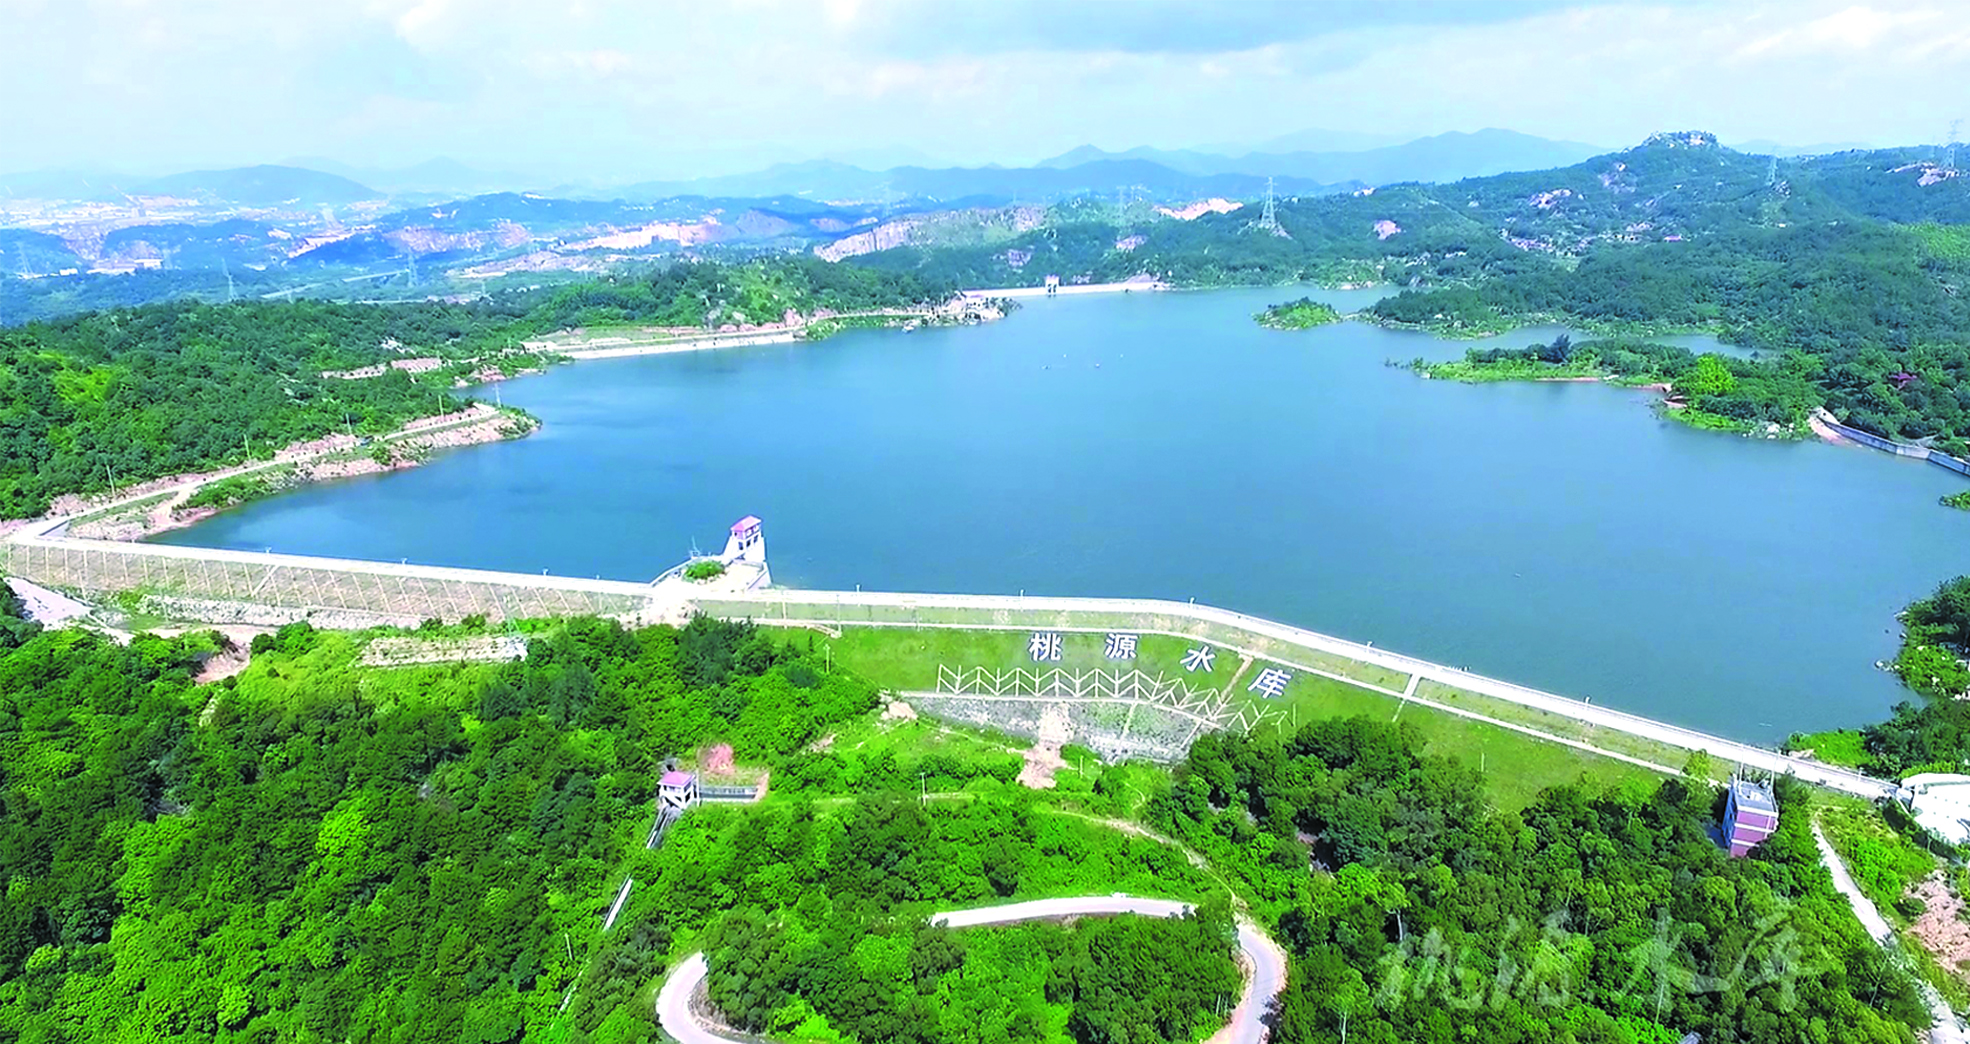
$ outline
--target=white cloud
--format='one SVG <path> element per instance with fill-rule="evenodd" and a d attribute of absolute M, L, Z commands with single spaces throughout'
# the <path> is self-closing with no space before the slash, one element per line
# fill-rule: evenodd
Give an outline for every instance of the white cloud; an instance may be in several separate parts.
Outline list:
<path fill-rule="evenodd" d="M 523 64 L 537 75 L 553 78 L 572 73 L 592 78 L 610 78 L 634 70 L 639 64 L 638 58 L 624 51 L 612 47 L 589 50 L 567 50 L 527 54 L 522 60 Z"/>
<path fill-rule="evenodd" d="M 689 153 L 792 157 L 904 144 L 973 161 L 1030 159 L 1089 141 L 1110 147 L 1257 140 L 1308 127 L 1400 134 L 1498 126 L 1613 145 L 1662 129 L 1693 128 L 1797 142 L 1934 138 L 1947 122 L 1970 62 L 1970 36 L 1942 12 L 1948 0 L 1769 0 L 1583 4 L 1524 17 L 1347 22 L 1271 37 L 1201 30 L 1220 9 L 1161 0 L 1112 40 L 1062 50 L 1058 39 L 1103 20 L 1104 5 L 1061 0 L 1053 34 L 977 39 L 963 30 L 994 25 L 983 6 L 921 0 L 310 0 L 286 4 L 252 0 L 0 0 L 0 92 L 38 103 L 0 107 L 0 169 L 96 161 L 130 164 L 261 160 L 341 149 L 414 162 L 435 153 L 474 152 L 487 162 L 525 166 L 532 155 L 648 166 Z M 229 119 L 211 119 L 212 99 L 227 98 Z"/>
<path fill-rule="evenodd" d="M 1893 11 L 1863 6 L 1852 6 L 1747 42 L 1735 52 L 1734 57 L 1742 58 L 1811 56 L 1837 52 L 1865 52 L 1885 43 L 1904 43 L 1929 36 L 1943 16 L 1940 11 L 1924 9 Z"/>

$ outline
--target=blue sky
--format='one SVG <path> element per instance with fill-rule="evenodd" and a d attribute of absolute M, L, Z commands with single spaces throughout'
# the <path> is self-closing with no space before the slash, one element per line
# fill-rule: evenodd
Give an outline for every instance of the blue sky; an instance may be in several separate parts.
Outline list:
<path fill-rule="evenodd" d="M 1496 126 L 1612 147 L 1663 129 L 1711 129 L 1728 141 L 1912 143 L 1940 140 L 1954 116 L 1970 116 L 1970 20 L 1954 0 L 1571 3 L 1505 0 L 685 0 L 0 0 L 0 171 L 77 167 L 142 172 L 320 156 L 361 165 L 406 165 L 444 154 L 488 168 L 597 181 L 711 174 L 815 156 L 1023 163 L 1087 142 L 1110 148 L 1258 141 L 1311 127 L 1403 136 Z"/>

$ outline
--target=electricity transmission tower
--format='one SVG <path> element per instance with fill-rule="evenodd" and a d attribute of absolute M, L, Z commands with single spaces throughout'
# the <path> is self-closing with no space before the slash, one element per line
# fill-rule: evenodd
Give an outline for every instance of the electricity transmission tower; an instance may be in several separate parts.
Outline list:
<path fill-rule="evenodd" d="M 227 286 L 227 301 L 229 304 L 234 303 L 236 297 L 234 281 L 230 274 L 229 263 L 227 259 L 222 256 L 222 269 L 225 275 Z"/>
<path fill-rule="evenodd" d="M 1265 231 L 1282 237 L 1286 234 L 1277 221 L 1276 212 L 1276 203 L 1273 178 L 1268 176 L 1266 194 L 1260 217 L 1249 225 L 1251 229 Z"/>
<path fill-rule="evenodd" d="M 1944 169 L 1952 173 L 1956 172 L 1956 152 L 1957 142 L 1962 121 L 1960 118 L 1951 121 L 1943 164 Z"/>

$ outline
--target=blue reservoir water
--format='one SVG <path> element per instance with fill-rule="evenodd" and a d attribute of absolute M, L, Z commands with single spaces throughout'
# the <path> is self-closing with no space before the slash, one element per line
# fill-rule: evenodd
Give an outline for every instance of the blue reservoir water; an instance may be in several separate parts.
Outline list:
<path fill-rule="evenodd" d="M 1464 385 L 1424 380 L 1385 361 L 1458 356 L 1468 344 L 1350 322 L 1302 333 L 1262 330 L 1249 315 L 1292 290 L 1106 296 L 1035 301 L 1003 322 L 972 328 L 853 332 L 821 343 L 582 363 L 504 385 L 500 394 L 546 421 L 533 438 L 449 453 L 422 469 L 300 490 L 168 535 L 169 542 L 646 580 L 750 512 L 764 517 L 776 581 L 797 587 L 1166 597 L 1210 602 L 1752 741 L 1878 718 L 1902 692 L 1873 662 L 1894 654 L 1897 609 L 1965 568 L 1970 515 L 1935 505 L 1963 481 L 1937 467 L 1849 447 L 1753 440 L 1689 430 L 1657 417 L 1648 394 L 1587 384 Z M 1322 295 L 1349 310 L 1374 299 L 1369 293 Z M 1502 343 L 1544 341 L 1554 330 L 1511 333 Z"/>

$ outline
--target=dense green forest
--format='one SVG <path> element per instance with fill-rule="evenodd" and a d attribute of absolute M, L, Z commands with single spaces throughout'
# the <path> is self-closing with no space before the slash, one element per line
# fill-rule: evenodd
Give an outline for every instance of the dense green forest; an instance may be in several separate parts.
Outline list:
<path fill-rule="evenodd" d="M 652 986 L 678 955 L 706 949 L 712 997 L 734 1024 L 806 1041 L 1135 1044 L 1191 1040 L 1221 1017 L 1234 991 L 1225 883 L 1292 949 L 1294 965 L 1274 1035 L 1283 1044 L 1360 1040 L 1533 1040 L 1665 1044 L 1686 1031 L 1742 1042 L 1899 1041 L 1923 1015 L 1910 990 L 1832 893 L 1805 831 L 1805 794 L 1782 787 L 1783 830 L 1749 859 L 1727 860 L 1703 832 L 1717 812 L 1710 786 L 1674 779 L 1651 791 L 1551 790 L 1523 813 L 1492 811 L 1479 772 L 1426 753 L 1406 729 L 1360 719 L 1314 722 L 1290 736 L 1206 735 L 1175 773 L 1113 768 L 1067 803 L 1002 782 L 1003 761 L 892 749 L 870 754 L 825 749 L 845 723 L 870 716 L 880 696 L 801 644 L 781 645 L 747 625 L 700 621 L 636 631 L 589 619 L 540 627 L 518 663 L 379 669 L 357 666 L 359 638 L 293 625 L 257 640 L 246 672 L 210 686 L 191 682 L 216 635 L 114 642 L 85 632 L 4 631 L 0 682 L 0 1037 L 38 1042 L 137 1039 L 650 1040 Z M 642 845 L 663 760 L 713 740 L 731 741 L 740 762 L 775 766 L 775 798 L 760 806 L 707 807 L 682 819 L 654 852 Z M 954 930 L 924 927 L 931 910 L 1011 898 L 1114 891 L 1202 901 L 1193 918 Z M 1147 818 L 1210 860 L 1194 866 L 1179 849 L 1098 823 L 1117 802 L 1146 800 Z M 625 875 L 640 882 L 613 929 L 601 917 Z"/>
<path fill-rule="evenodd" d="M 1072 930 L 1050 925 L 955 930 L 926 927 L 927 904 L 970 904 L 1037 892 L 1201 891 L 1201 875 L 1168 849 L 1068 818 L 1046 817 L 997 799 L 926 806 L 895 793 L 859 800 L 846 815 L 824 821 L 809 810 L 775 810 L 745 817 L 713 842 L 682 849 L 664 886 L 713 903 L 665 911 L 672 921 L 691 923 L 711 909 L 724 908 L 707 937 L 710 997 L 734 1027 L 813 1040 L 840 1034 L 858 1041 L 916 1044 L 998 1044 L 1009 1041 L 1058 1040 L 1087 1044 L 1184 1043 L 1219 1025 L 1240 991 L 1231 955 L 1232 920 L 1222 900 L 1181 921 L 1131 917 L 1085 921 Z M 686 883 L 685 866 L 704 875 Z"/>
<path fill-rule="evenodd" d="M 1259 324 L 1271 329 L 1290 330 L 1308 329 L 1341 321 L 1343 316 L 1331 305 L 1304 296 L 1298 299 L 1269 306 L 1253 317 Z"/>
<path fill-rule="evenodd" d="M 387 431 L 410 419 L 464 408 L 444 385 L 422 384 L 401 370 L 357 381 L 323 379 L 321 371 L 397 358 L 388 344 L 471 352 L 487 331 L 513 318 L 498 306 L 413 305 L 389 308 L 300 302 L 226 305 L 160 305 L 0 330 L 0 517 L 38 514 L 55 495 L 92 491 L 271 454 L 282 445 L 346 430 L 365 435 Z"/>
<path fill-rule="evenodd" d="M 189 680 L 214 639 L 140 637 L 127 647 L 84 632 L 23 633 L 0 667 L 0 1037 L 25 1041 L 271 1039 L 517 1040 L 532 1032 L 567 1040 L 648 1040 L 654 1032 L 646 990 L 668 964 L 674 939 L 707 938 L 725 985 L 770 943 L 774 972 L 731 1001 L 734 1018 L 838 1027 L 865 1040 L 1183 1040 L 1236 989 L 1222 904 L 1199 920 L 944 933 L 916 927 L 933 905 L 1119 888 L 1197 898 L 1212 889 L 1204 874 L 1167 846 L 997 797 L 925 808 L 913 799 L 920 766 L 888 759 L 866 766 L 849 805 L 790 801 L 759 808 L 708 808 L 685 819 L 655 853 L 642 849 L 663 757 L 717 737 L 747 763 L 784 763 L 831 723 L 869 711 L 877 694 L 805 651 L 776 645 L 746 625 L 703 621 L 630 633 L 604 621 L 573 621 L 537 635 L 520 663 L 385 670 L 357 668 L 353 639 L 296 624 L 260 641 L 248 672 L 208 688 Z M 626 873 L 643 882 L 617 930 L 600 933 L 602 913 Z M 1031 994 L 994 991 L 992 981 L 1034 984 Z"/>
<path fill-rule="evenodd" d="M 1710 1041 L 1901 1041 L 1926 1018 L 1912 986 L 1859 927 L 1822 868 L 1809 830 L 1806 789 L 1780 780 L 1781 830 L 1746 859 L 1729 859 L 1705 833 L 1719 803 L 1710 784 L 1671 779 L 1650 792 L 1601 793 L 1572 786 L 1552 789 L 1521 813 L 1491 811 L 1476 770 L 1424 754 L 1402 727 L 1359 719 L 1313 722 L 1289 737 L 1204 736 L 1194 745 L 1168 796 L 1154 803 L 1150 818 L 1236 873 L 1276 921 L 1295 964 L 1274 1030 L 1280 1042 L 1338 1042 L 1344 1018 L 1350 1042 L 1544 1041 L 1674 1042 L 1691 1031 Z"/>
<path fill-rule="evenodd" d="M 386 432 L 409 420 L 464 408 L 450 388 L 459 375 L 482 366 L 520 366 L 514 352 L 524 338 L 574 325 L 612 321 L 694 326 L 779 319 L 784 309 L 852 311 L 941 301 L 948 288 L 913 275 L 896 276 L 796 258 L 742 265 L 680 263 L 645 277 L 612 279 L 533 294 L 505 295 L 467 303 L 337 304 L 318 301 L 160 304 L 0 329 L 0 518 L 35 515 L 59 494 L 93 492 L 163 476 L 269 456 L 285 444 L 345 431 L 365 436 Z M 363 381 L 326 378 L 321 373 L 419 356 L 443 358 L 449 365 L 417 376 L 396 369 Z"/>
<path fill-rule="evenodd" d="M 1413 362 L 1414 369 L 1430 377 L 1476 382 L 1508 380 L 1544 380 L 1588 377 L 1633 386 L 1666 385 L 1678 406 L 1667 415 L 1684 422 L 1708 428 L 1751 431 L 1770 426 L 1805 434 L 1804 418 L 1821 401 L 1807 357 L 1793 353 L 1778 360 L 1731 358 L 1653 343 L 1644 338 L 1614 337 L 1575 342 L 1563 333 L 1547 343 L 1514 348 L 1470 348 L 1462 360 L 1437 363 Z"/>
<path fill-rule="evenodd" d="M 577 985 L 580 1017 L 598 1022 L 660 967 L 671 927 L 653 920 L 596 953 L 592 941 L 629 853 L 640 851 L 661 758 L 715 734 L 752 759 L 797 749 L 824 723 L 867 710 L 874 693 L 841 674 L 827 675 L 744 626 L 709 623 L 628 633 L 612 624 L 577 620 L 535 640 L 521 663 L 384 671 L 355 668 L 350 639 L 293 625 L 268 644 L 247 673 L 210 688 L 189 681 L 210 640 L 140 637 L 126 647 L 84 632 L 41 633 L 0 660 L 0 1036 L 27 1041 L 155 1039 L 327 1039 L 510 1040 L 552 1022 L 565 990 Z"/>
<path fill-rule="evenodd" d="M 1957 233 L 1860 223 L 1722 232 L 1693 241 L 1607 247 L 1587 255 L 1572 272 L 1556 268 L 1492 278 L 1468 287 L 1399 294 L 1376 305 L 1371 312 L 1388 321 L 1422 326 L 1485 329 L 1525 317 L 1720 329 L 1727 339 L 1762 351 L 1759 364 L 1732 361 L 1733 370 L 1771 386 L 1739 395 L 1740 412 L 1789 423 L 1814 406 L 1825 405 L 1850 425 L 1891 437 L 1929 440 L 1960 454 L 1970 451 L 1970 352 L 1959 336 L 1970 323 L 1970 307 L 1955 292 L 1970 276 Z"/>
<path fill-rule="evenodd" d="M 528 326 L 539 331 L 614 322 L 635 322 L 659 325 L 715 327 L 724 324 L 779 322 L 788 309 L 807 315 L 821 309 L 838 312 L 907 307 L 948 299 L 956 288 L 948 281 L 912 272 L 887 273 L 868 268 L 831 264 L 813 257 L 796 256 L 742 265 L 729 265 L 707 262 L 671 265 L 645 280 L 605 280 L 559 289 L 529 313 Z"/>

